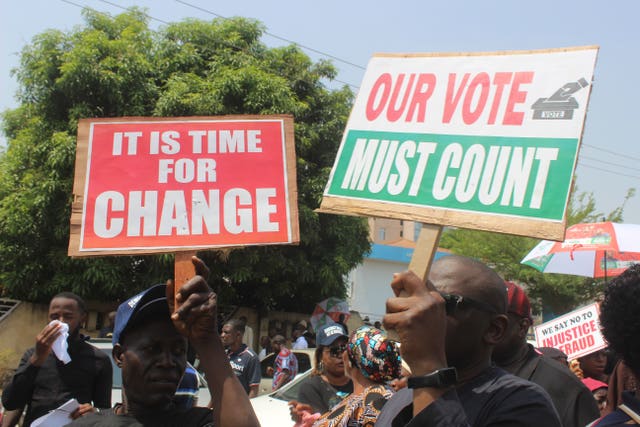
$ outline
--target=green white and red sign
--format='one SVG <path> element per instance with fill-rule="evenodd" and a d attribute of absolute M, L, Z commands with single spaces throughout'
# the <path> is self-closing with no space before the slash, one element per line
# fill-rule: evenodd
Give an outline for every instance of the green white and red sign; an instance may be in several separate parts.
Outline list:
<path fill-rule="evenodd" d="M 599 318 L 599 310 L 597 302 L 583 307 L 547 322 L 534 327 L 534 331 L 537 347 L 551 347 L 556 348 L 564 352 L 568 357 L 571 360 L 584 356 L 606 347 L 607 345 L 600 331 Z"/>
<path fill-rule="evenodd" d="M 597 52 L 595 46 L 559 50 L 456 54 L 375 55 L 370 61 L 349 119 L 321 206 L 322 211 L 392 217 L 435 224 L 460 226 L 557 239 L 563 238 L 566 209 L 587 109 Z"/>
<path fill-rule="evenodd" d="M 299 241 L 292 118 L 287 116 L 235 116 L 233 117 L 84 119 L 79 125 L 72 229 L 69 252 L 76 256 L 113 253 L 149 253 L 190 249 L 295 243 Z"/>

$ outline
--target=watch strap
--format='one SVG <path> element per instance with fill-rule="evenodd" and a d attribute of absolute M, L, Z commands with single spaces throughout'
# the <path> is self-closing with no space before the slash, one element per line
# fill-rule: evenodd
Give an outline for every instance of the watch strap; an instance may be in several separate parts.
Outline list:
<path fill-rule="evenodd" d="M 422 376 L 412 376 L 408 378 L 407 386 L 412 389 L 419 388 L 446 388 L 453 386 L 457 383 L 457 372 L 455 367 L 449 367 L 445 368 L 439 369 L 429 374 Z"/>

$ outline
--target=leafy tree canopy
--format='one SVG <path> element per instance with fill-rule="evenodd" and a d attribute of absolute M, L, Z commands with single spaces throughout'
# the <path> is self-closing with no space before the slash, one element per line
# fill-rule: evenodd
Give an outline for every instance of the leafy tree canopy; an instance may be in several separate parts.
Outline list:
<path fill-rule="evenodd" d="M 577 276 L 554 274 L 544 274 L 528 266 L 519 263 L 533 247 L 538 244 L 539 240 L 531 238 L 473 230 L 449 229 L 441 237 L 440 246 L 450 250 L 454 253 L 479 259 L 491 266 L 506 279 L 528 284 L 527 292 L 533 300 L 541 301 L 546 308 L 557 314 L 563 314 L 587 302 L 593 301 L 603 288 L 603 281 Z M 583 223 L 606 221 L 621 222 L 625 204 L 635 193 L 634 189 L 629 190 L 621 206 L 606 215 L 596 209 L 596 204 L 592 193 L 579 192 L 576 188 L 569 204 L 567 219 L 568 225 Z"/>
<path fill-rule="evenodd" d="M 312 303 L 329 296 L 345 296 L 344 277 L 369 249 L 366 220 L 316 213 L 353 99 L 350 89 L 328 91 L 322 81 L 336 77 L 336 69 L 326 61 L 313 62 L 295 46 L 268 48 L 259 40 L 265 30 L 259 22 L 241 18 L 206 21 L 186 20 L 154 31 L 149 28 L 146 13 L 136 8 L 114 17 L 90 11 L 84 11 L 85 25 L 68 32 L 52 30 L 38 35 L 22 50 L 20 67 L 14 71 L 20 85 L 19 107 L 3 113 L 3 128 L 9 143 L 0 160 L 0 279 L 6 295 L 32 301 L 46 301 L 56 292 L 69 289 L 87 298 L 120 299 L 172 275 L 173 255 L 69 259 L 67 253 L 77 122 L 84 117 L 223 115 L 230 114 L 293 114 L 295 122 L 301 239 L 300 246 L 247 247 L 241 250 L 201 253 L 212 269 L 212 282 L 223 303 L 302 311 L 311 310 Z"/>

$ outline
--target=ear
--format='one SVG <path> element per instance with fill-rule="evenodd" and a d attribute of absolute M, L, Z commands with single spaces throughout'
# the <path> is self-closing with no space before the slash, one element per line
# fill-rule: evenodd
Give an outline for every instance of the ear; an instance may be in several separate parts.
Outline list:
<path fill-rule="evenodd" d="M 499 314 L 492 317 L 488 326 L 484 334 L 485 342 L 490 345 L 496 345 L 501 342 L 504 336 L 507 329 L 508 324 L 508 320 L 507 315 Z"/>
<path fill-rule="evenodd" d="M 527 318 L 520 318 L 518 322 L 518 336 L 521 338 L 525 338 L 531 325 L 531 321 Z"/>
<path fill-rule="evenodd" d="M 121 368 L 123 363 L 124 355 L 124 348 L 118 343 L 116 343 L 113 347 L 112 351 L 112 355 L 113 359 L 117 366 Z"/>

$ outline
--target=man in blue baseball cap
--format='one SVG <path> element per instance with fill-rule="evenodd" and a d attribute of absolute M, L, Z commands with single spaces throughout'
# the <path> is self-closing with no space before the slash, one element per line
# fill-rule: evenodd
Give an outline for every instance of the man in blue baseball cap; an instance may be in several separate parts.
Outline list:
<path fill-rule="evenodd" d="M 200 259 L 192 257 L 197 274 L 178 290 L 175 301 L 180 305 L 175 307 L 173 282 L 154 286 L 131 298 L 119 306 L 113 333 L 113 359 L 122 370 L 122 381 L 126 396 L 124 404 L 115 410 L 105 411 L 74 421 L 70 426 L 140 426 L 216 426 L 251 427 L 259 425 L 246 393 L 230 367 L 217 330 L 217 295 L 207 286 L 208 268 Z M 186 368 L 187 338 L 200 357 L 200 367 L 204 370 L 212 400 L 209 407 L 181 407 L 175 404 L 174 395 Z"/>

